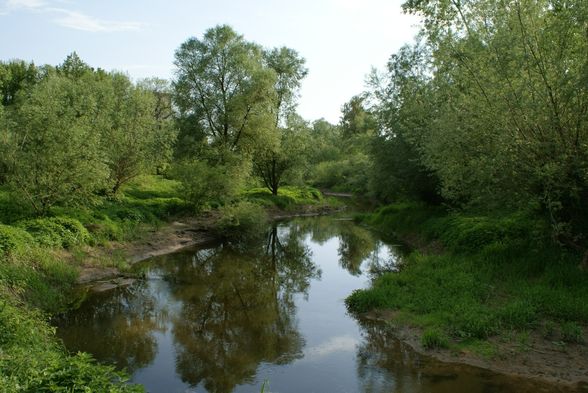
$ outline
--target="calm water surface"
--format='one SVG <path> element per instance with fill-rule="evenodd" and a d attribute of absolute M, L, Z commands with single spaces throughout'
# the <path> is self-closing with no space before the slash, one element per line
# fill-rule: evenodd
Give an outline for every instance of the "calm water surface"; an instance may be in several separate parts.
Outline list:
<path fill-rule="evenodd" d="M 259 392 L 264 381 L 268 381 L 271 392 L 542 392 L 558 391 L 552 387 L 499 375 L 468 367 L 441 363 L 415 353 L 400 342 L 382 325 L 358 321 L 347 314 L 343 301 L 354 289 L 366 287 L 378 272 L 395 269 L 401 260 L 399 247 L 383 242 L 371 232 L 343 219 L 322 217 L 301 219 L 275 224 L 257 239 L 235 240 L 154 258 L 135 267 L 146 277 L 129 287 L 90 296 L 81 308 L 66 315 L 58 323 L 58 334 L 70 351 L 88 351 L 101 361 L 113 363 L 131 373 L 133 382 L 144 384 L 149 392 Z"/>

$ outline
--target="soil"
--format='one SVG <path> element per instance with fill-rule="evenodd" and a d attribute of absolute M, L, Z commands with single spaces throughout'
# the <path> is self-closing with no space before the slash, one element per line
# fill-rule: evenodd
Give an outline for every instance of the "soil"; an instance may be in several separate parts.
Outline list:
<path fill-rule="evenodd" d="M 488 339 L 490 345 L 498 349 L 497 354 L 489 357 L 485 357 L 471 351 L 444 349 L 427 350 L 421 345 L 420 340 L 422 329 L 395 323 L 397 312 L 389 310 L 378 310 L 363 314 L 362 318 L 380 321 L 391 324 L 394 330 L 394 334 L 398 339 L 407 344 L 415 351 L 423 355 L 432 357 L 442 362 L 459 364 L 471 366 L 502 374 L 536 380 L 540 380 L 554 385 L 554 391 L 588 391 L 588 346 L 583 343 L 564 343 L 560 337 L 554 336 L 545 338 L 538 332 L 532 332 L 523 340 L 515 338 L 495 337 Z M 585 328 L 584 337 L 588 333 Z"/>

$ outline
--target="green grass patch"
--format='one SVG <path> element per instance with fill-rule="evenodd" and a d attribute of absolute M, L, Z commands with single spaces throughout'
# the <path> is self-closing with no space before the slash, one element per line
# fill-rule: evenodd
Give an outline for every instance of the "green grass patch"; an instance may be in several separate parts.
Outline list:
<path fill-rule="evenodd" d="M 386 273 L 376 279 L 371 288 L 354 292 L 345 300 L 349 309 L 355 312 L 364 312 L 379 308 L 387 308 L 401 311 L 411 323 L 436 332 L 447 332 L 454 341 L 473 342 L 512 331 L 525 332 L 544 329 L 544 321 L 555 321 L 561 325 L 562 340 L 569 342 L 581 342 L 582 327 L 588 323 L 588 274 L 577 269 L 580 256 L 549 241 L 548 229 L 542 221 L 527 213 L 519 213 L 489 217 L 443 213 L 442 209 L 410 204 L 388 206 L 372 215 L 365 215 L 359 218 L 385 232 L 400 234 L 421 233 L 424 239 L 442 241 L 444 251 L 439 255 L 425 255 L 416 251 L 407 256 L 400 272 Z M 546 334 L 553 334 L 553 327 Z"/>
<path fill-rule="evenodd" d="M 421 337 L 421 345 L 426 349 L 447 349 L 449 346 L 449 341 L 445 334 L 436 329 L 425 329 Z"/>
<path fill-rule="evenodd" d="M 251 202 L 267 207 L 275 206 L 282 209 L 288 209 L 303 205 L 317 205 L 325 202 L 321 192 L 317 189 L 310 187 L 304 187 L 284 186 L 278 189 L 278 195 L 273 195 L 267 188 L 255 188 L 244 191 L 241 195 L 242 198 Z"/>

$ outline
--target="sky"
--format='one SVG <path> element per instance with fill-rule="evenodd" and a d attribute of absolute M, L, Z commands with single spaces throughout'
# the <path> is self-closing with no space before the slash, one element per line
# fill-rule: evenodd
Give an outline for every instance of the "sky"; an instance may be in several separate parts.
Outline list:
<path fill-rule="evenodd" d="M 339 122 L 341 106 L 353 96 L 365 90 L 365 80 L 372 67 L 383 69 L 389 57 L 403 45 L 412 41 L 418 30 L 418 18 L 401 12 L 401 0 L 167 0 L 0 0 L 0 60 L 21 59 L 41 64 L 59 65 L 73 50 L 87 63 L 93 67 L 127 72 L 134 80 L 154 76 L 170 79 L 174 76 L 174 52 L 188 37 L 201 37 L 207 29 L 220 24 L 229 24 L 247 40 L 256 42 L 266 48 L 286 46 L 296 50 L 305 59 L 309 73 L 301 87 L 298 111 L 307 120 L 325 119 L 333 123 Z"/>

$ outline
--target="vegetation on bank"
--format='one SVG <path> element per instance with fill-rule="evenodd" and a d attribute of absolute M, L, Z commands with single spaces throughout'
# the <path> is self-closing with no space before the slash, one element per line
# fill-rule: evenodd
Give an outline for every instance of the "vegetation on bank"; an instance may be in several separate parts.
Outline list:
<path fill-rule="evenodd" d="M 353 312 L 365 312 L 376 309 L 392 309 L 398 311 L 397 320 L 423 329 L 421 343 L 426 348 L 469 346 L 476 349 L 479 341 L 495 336 L 508 336 L 536 331 L 549 341 L 565 343 L 584 343 L 583 328 L 588 322 L 588 274 L 577 269 L 582 256 L 577 252 L 564 250 L 552 241 L 548 223 L 531 213 L 521 212 L 490 216 L 447 212 L 439 207 L 428 207 L 421 204 L 408 203 L 383 207 L 375 213 L 361 217 L 364 222 L 388 234 L 411 240 L 421 246 L 404 258 L 398 272 L 386 273 L 376 279 L 371 288 L 356 291 L 346 299 L 346 303 Z"/>
<path fill-rule="evenodd" d="M 141 391 L 140 387 L 124 384 L 125 376 L 109 366 L 98 365 L 88 354 L 69 355 L 58 343 L 48 322 L 50 316 L 67 308 L 77 300 L 71 294 L 87 246 L 107 246 L 111 242 L 124 242 L 139 238 L 148 230 L 183 215 L 192 215 L 197 210 L 214 210 L 218 216 L 215 230 L 222 235 L 232 235 L 237 231 L 246 233 L 263 231 L 267 216 L 264 209 L 275 207 L 293 209 L 302 205 L 322 205 L 327 203 L 317 189 L 286 187 L 276 196 L 263 189 L 251 189 L 223 205 L 216 201 L 209 201 L 208 206 L 194 206 L 179 198 L 181 183 L 159 176 L 141 176 L 123 187 L 117 199 L 104 199 L 91 207 L 53 207 L 45 217 L 35 217 L 32 211 L 27 217 L 24 209 L 5 209 L 0 228 L 0 314 L 0 385 L 5 392 L 28 391 L 83 391 L 87 390 L 120 392 Z M 61 250 L 66 250 L 75 257 L 66 259 Z M 125 262 L 108 260 L 107 264 L 120 264 Z M 6 191 L 0 191 L 0 198 L 6 197 Z"/>
<path fill-rule="evenodd" d="M 371 74 L 368 90 L 344 104 L 338 126 L 321 119 L 309 123 L 295 112 L 301 80 L 308 74 L 304 58 L 290 48 L 264 48 L 222 24 L 182 43 L 175 54 L 175 80 L 169 81 L 153 78 L 134 83 L 125 74 L 94 69 L 73 53 L 61 65 L 37 65 L 16 60 L 0 63 L 0 379 L 9 391 L 77 391 L 84 384 L 96 390 L 136 389 L 112 382 L 119 377 L 83 356 L 68 357 L 54 341 L 45 319 L 68 304 L 67 292 L 74 282 L 77 269 L 59 256 L 62 248 L 83 257 L 82 247 L 132 240 L 146 227 L 155 226 L 178 215 L 216 210 L 220 234 L 261 225 L 265 207 L 290 209 L 301 204 L 328 204 L 313 187 L 355 192 L 385 204 L 407 199 L 411 203 L 386 207 L 363 220 L 383 231 L 425 240 L 430 246 L 407 257 L 401 271 L 382 275 L 369 290 L 355 292 L 346 302 L 356 312 L 383 307 L 398 309 L 400 318 L 424 328 L 423 345 L 431 348 L 484 339 L 507 331 L 538 331 L 556 342 L 581 342 L 588 317 L 588 278 L 577 266 L 588 261 L 588 116 L 588 101 L 585 27 L 588 23 L 587 1 L 520 0 L 499 2 L 431 0 L 426 2 L 407 0 L 403 10 L 422 16 L 423 24 L 417 42 L 394 53 L 384 71 Z M 40 333 L 29 334 L 38 324 Z"/>

